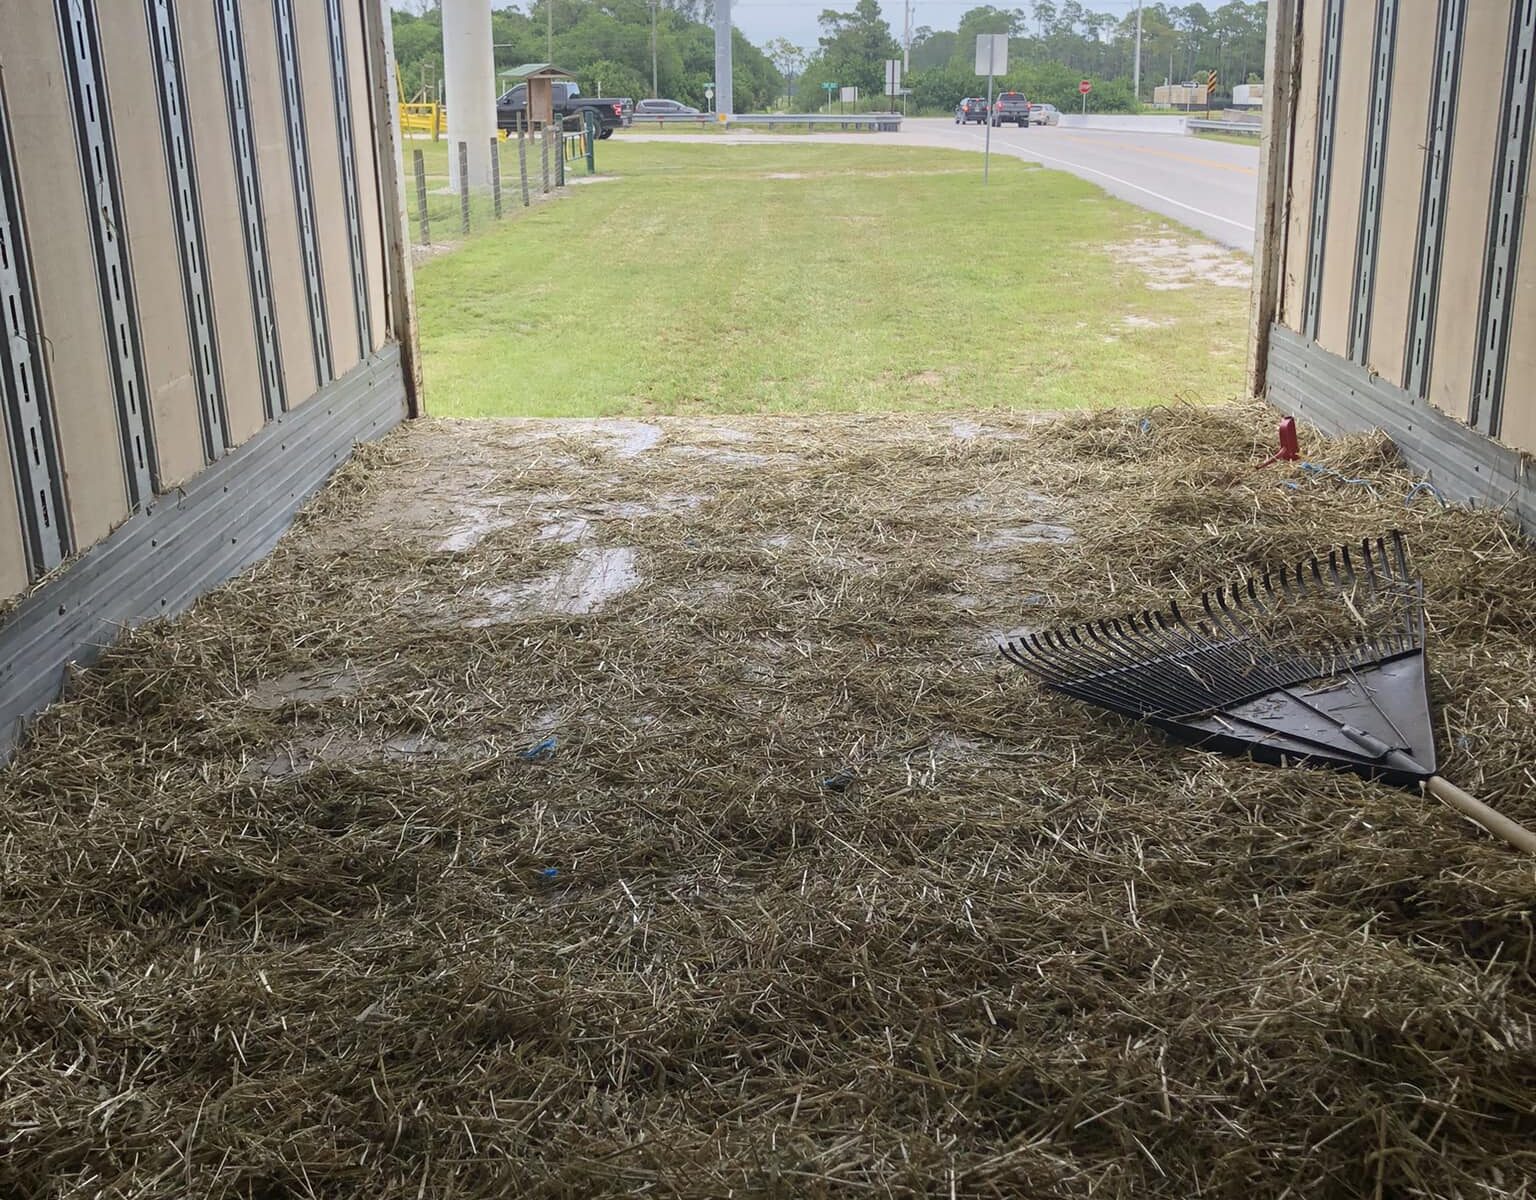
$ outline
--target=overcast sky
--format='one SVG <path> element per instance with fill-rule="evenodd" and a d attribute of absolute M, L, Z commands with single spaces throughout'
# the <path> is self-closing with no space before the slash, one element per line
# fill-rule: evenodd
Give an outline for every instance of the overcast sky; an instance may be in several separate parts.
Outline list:
<path fill-rule="evenodd" d="M 733 23 L 755 44 L 761 45 L 769 39 L 782 36 L 807 49 L 815 49 L 820 32 L 817 16 L 827 8 L 843 12 L 852 9 L 854 0 L 830 3 L 825 0 L 732 0 Z M 937 29 L 956 29 L 961 14 L 987 0 L 913 0 L 912 26 L 914 30 L 925 25 Z M 903 0 L 881 0 L 882 11 L 897 41 L 901 41 L 904 18 Z M 1083 0 L 1085 8 L 1118 16 L 1135 10 L 1137 0 Z M 991 0 L 997 8 L 1021 8 L 1028 18 L 1031 8 L 1027 0 L 1011 3 L 1007 0 Z"/>

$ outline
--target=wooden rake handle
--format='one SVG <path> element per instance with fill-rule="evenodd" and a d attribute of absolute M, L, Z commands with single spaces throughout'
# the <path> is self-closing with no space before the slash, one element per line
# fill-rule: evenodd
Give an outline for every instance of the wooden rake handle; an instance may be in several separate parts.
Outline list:
<path fill-rule="evenodd" d="M 1518 849 L 1530 854 L 1536 854 L 1536 833 L 1485 804 L 1441 776 L 1435 775 L 1428 778 L 1423 785 L 1425 792 L 1455 809 L 1486 830 Z"/>

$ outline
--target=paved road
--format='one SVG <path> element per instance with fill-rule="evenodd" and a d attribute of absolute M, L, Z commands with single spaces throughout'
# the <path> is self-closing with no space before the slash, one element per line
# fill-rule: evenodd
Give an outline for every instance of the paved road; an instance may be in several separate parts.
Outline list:
<path fill-rule="evenodd" d="M 1196 228 L 1223 245 L 1252 252 L 1258 176 L 1258 148 L 1174 134 L 1130 133 L 1038 127 L 1023 131 L 1007 126 L 992 130 L 992 152 L 1009 154 L 1076 174 L 1127 201 Z M 901 138 L 920 139 L 922 144 L 981 149 L 987 130 L 974 125 L 957 127 L 952 121 L 919 119 L 904 122 Z"/>
<path fill-rule="evenodd" d="M 992 130 L 992 150 L 1070 172 L 1127 201 L 1190 226 L 1223 245 L 1249 252 L 1253 250 L 1258 160 L 1257 148 L 1175 134 L 1114 132 L 1039 126 L 1023 132 L 1012 126 Z M 740 143 L 769 140 L 929 146 L 971 150 L 983 149 L 986 129 L 973 125 L 959 126 L 948 119 L 908 119 L 899 134 L 831 133 L 789 135 L 749 132 L 714 135 Z M 624 132 L 625 140 L 699 141 L 699 135 L 673 135 L 635 131 Z"/>

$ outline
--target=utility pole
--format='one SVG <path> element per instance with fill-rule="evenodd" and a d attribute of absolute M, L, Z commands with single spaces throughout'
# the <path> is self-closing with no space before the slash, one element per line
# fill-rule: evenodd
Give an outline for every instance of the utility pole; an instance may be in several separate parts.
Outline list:
<path fill-rule="evenodd" d="M 731 0 L 715 0 L 714 8 L 715 46 L 715 111 L 718 116 L 728 117 L 734 114 L 733 75 L 733 54 Z"/>
<path fill-rule="evenodd" d="M 554 60 L 553 51 L 553 0 L 544 0 L 547 16 L 547 61 L 552 65 Z"/>
<path fill-rule="evenodd" d="M 912 9 L 911 0 L 905 0 L 904 13 L 903 62 L 903 78 L 910 74 L 910 54 L 912 34 Z"/>
<path fill-rule="evenodd" d="M 1133 70 L 1133 89 L 1136 100 L 1139 106 L 1140 100 L 1140 82 L 1142 47 L 1142 0 L 1137 0 L 1136 21 L 1135 58 Z"/>
<path fill-rule="evenodd" d="M 648 0 L 651 17 L 651 40 L 652 62 L 652 99 L 658 98 L 659 94 L 657 81 L 658 77 L 657 68 L 657 13 L 659 0 Z"/>

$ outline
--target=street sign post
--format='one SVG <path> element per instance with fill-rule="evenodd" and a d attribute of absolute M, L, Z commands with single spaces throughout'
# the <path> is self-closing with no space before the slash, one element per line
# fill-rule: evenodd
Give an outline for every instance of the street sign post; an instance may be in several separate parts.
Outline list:
<path fill-rule="evenodd" d="M 1082 98 L 1082 112 L 1086 116 L 1086 97 L 1091 91 L 1091 81 L 1084 79 L 1080 81 L 1078 89 Z"/>
<path fill-rule="evenodd" d="M 830 113 L 830 104 L 838 85 L 834 82 L 822 82 L 821 87 L 828 94 L 827 105 L 828 112 Z"/>
<path fill-rule="evenodd" d="M 977 36 L 976 45 L 975 71 L 978 76 L 985 75 L 988 79 L 988 84 L 984 152 L 984 185 L 989 182 L 990 134 L 992 122 L 993 88 L 995 75 L 1006 73 L 1008 58 L 1008 36 L 1004 34 L 982 34 Z"/>
<path fill-rule="evenodd" d="M 885 95 L 893 97 L 901 95 L 902 67 L 902 59 L 892 59 L 885 62 Z"/>

